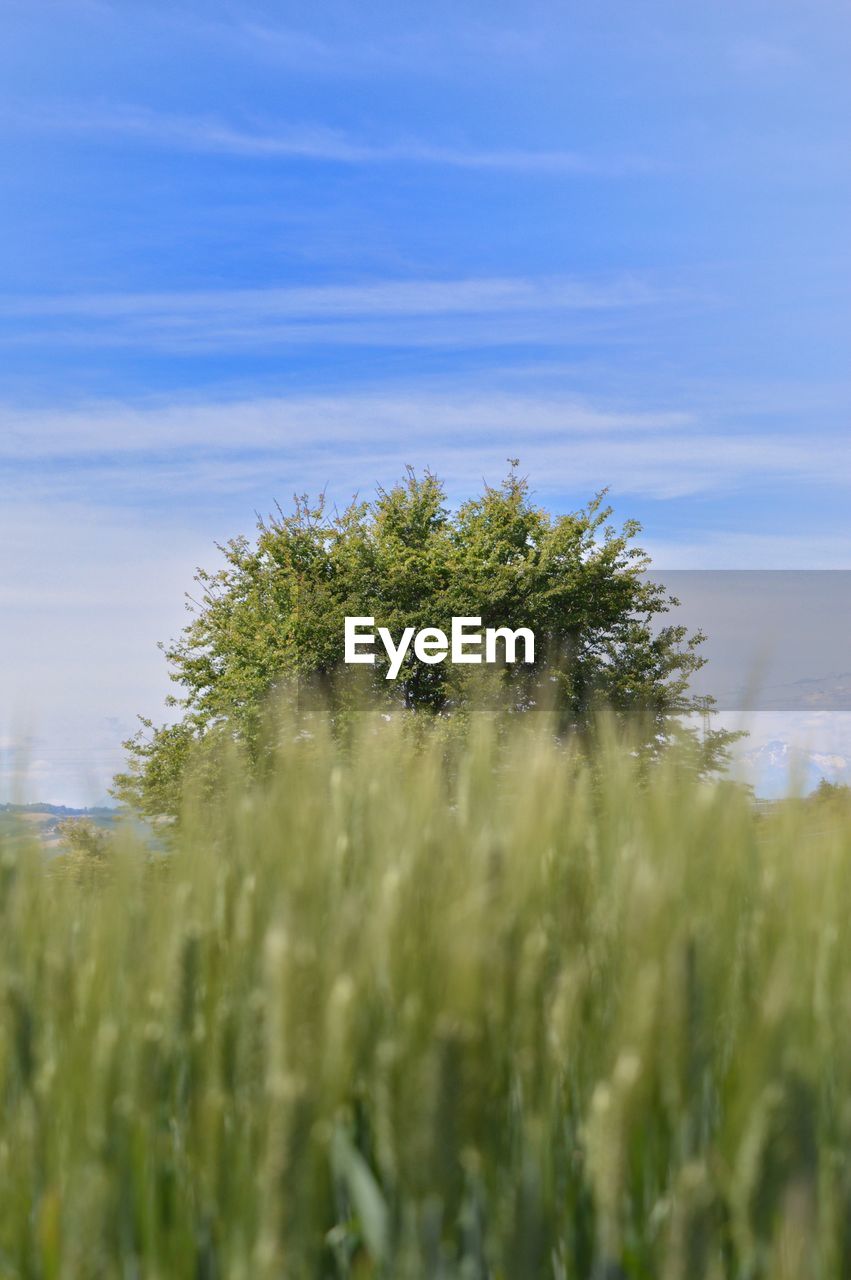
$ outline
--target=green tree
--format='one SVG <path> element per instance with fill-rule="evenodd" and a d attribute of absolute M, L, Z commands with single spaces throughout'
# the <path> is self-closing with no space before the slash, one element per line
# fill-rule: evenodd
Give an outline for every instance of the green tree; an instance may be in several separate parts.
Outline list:
<path fill-rule="evenodd" d="M 96 880 L 109 871 L 113 862 L 113 835 L 100 827 L 88 817 L 65 818 L 56 826 L 61 843 L 61 852 L 54 865 L 56 870 L 77 880 Z"/>
<path fill-rule="evenodd" d="M 847 807 L 851 804 L 851 788 L 846 784 L 831 781 L 822 776 L 817 786 L 808 799 L 812 803 L 818 806 L 827 806 L 836 808 Z"/>
<path fill-rule="evenodd" d="M 562 729 L 588 730 L 602 704 L 645 724 L 645 739 L 655 750 L 670 739 L 685 715 L 710 711 L 709 701 L 689 694 L 689 677 L 705 662 L 698 650 L 703 637 L 661 620 L 677 601 L 647 577 L 649 557 L 632 543 L 640 528 L 634 520 L 616 530 L 602 492 L 579 512 L 555 517 L 534 502 L 514 460 L 504 482 L 450 511 L 442 483 L 430 472 L 419 478 L 410 468 L 402 481 L 368 501 L 355 500 L 342 512 L 297 496 L 292 511 L 259 521 L 256 541 L 241 536 L 219 547 L 225 562 L 217 571 L 197 570 L 199 598 L 188 603 L 193 617 L 175 642 L 162 647 L 180 693 L 168 700 L 181 713 L 179 721 L 156 728 L 149 720 L 128 744 L 129 768 L 115 779 L 115 794 L 151 814 L 175 813 L 186 760 L 204 746 L 209 784 L 214 786 L 216 745 L 237 743 L 254 758 L 261 750 L 264 710 L 275 691 L 319 689 L 339 714 L 368 681 L 371 695 L 398 709 L 447 717 L 481 699 L 489 676 L 480 668 L 423 664 L 409 651 L 398 680 L 387 681 L 387 661 L 379 645 L 374 668 L 354 668 L 343 663 L 345 615 L 369 615 L 398 636 L 405 627 L 450 629 L 452 616 L 481 616 L 483 626 L 530 627 L 536 635 L 536 663 L 505 666 L 495 676 L 501 699 L 515 712 L 543 706 L 555 713 Z M 700 765 L 714 768 L 723 755 L 729 735 L 705 731 L 700 741 Z"/>

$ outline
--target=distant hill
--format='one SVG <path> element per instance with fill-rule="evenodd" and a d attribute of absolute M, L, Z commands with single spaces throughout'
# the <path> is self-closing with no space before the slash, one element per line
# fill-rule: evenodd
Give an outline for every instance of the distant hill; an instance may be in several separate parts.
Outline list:
<path fill-rule="evenodd" d="M 36 838 L 49 852 L 58 852 L 60 845 L 58 831 L 59 823 L 70 818 L 86 818 L 98 826 L 108 830 L 113 829 L 118 821 L 120 811 L 116 808 L 104 806 L 77 808 L 46 803 L 18 804 L 5 803 L 0 805 L 0 836 L 20 835 L 25 834 Z"/>
<path fill-rule="evenodd" d="M 0 814 L 35 814 L 54 815 L 60 818 L 71 817 L 91 817 L 94 821 L 98 818 L 111 819 L 117 815 L 118 811 L 117 807 L 109 806 L 98 806 L 83 808 L 74 808 L 62 805 L 55 805 L 44 803 L 33 803 L 20 805 L 3 802 L 0 806 Z"/>

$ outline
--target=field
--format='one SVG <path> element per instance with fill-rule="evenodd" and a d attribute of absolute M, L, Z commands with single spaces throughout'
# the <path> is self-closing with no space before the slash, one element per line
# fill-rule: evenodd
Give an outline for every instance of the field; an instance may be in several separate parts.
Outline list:
<path fill-rule="evenodd" d="M 760 815 L 735 788 L 702 784 L 673 762 L 642 779 L 635 755 L 611 739 L 590 764 L 554 745 L 539 725 L 501 734 L 482 725 L 453 759 L 439 743 L 414 745 L 394 724 L 370 725 L 343 751 L 314 723 L 310 736 L 285 734 L 271 776 L 255 787 L 233 762 L 226 785 L 188 805 L 169 854 L 152 858 L 129 831 L 107 857 L 54 859 L 8 842 L 0 858 L 0 1277 L 146 1277 L 244 1280 L 363 1277 L 519 1280 L 642 1277 L 663 1280 L 806 1280 L 851 1276 L 851 825 L 838 812 L 813 818 L 804 804 Z"/>

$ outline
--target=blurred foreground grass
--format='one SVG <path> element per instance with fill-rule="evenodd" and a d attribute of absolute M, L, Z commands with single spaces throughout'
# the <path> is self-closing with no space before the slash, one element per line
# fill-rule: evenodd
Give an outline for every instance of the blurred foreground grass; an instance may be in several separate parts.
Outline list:
<path fill-rule="evenodd" d="M 507 744 L 482 726 L 450 770 L 438 745 L 414 747 L 393 725 L 366 728 L 350 752 L 338 750 L 315 723 L 312 736 L 286 736 L 270 781 L 252 788 L 234 763 L 226 786 L 188 809 L 168 857 L 151 860 L 129 834 L 108 855 L 45 864 L 39 853 L 8 842 L 0 857 L 0 1277 L 287 1277 L 585 1278 L 802 1280 L 851 1276 L 851 828 L 839 810 L 815 823 L 804 805 L 759 817 L 733 788 L 702 785 L 674 767 L 660 767 L 642 786 L 633 754 L 611 741 L 591 769 L 533 729 L 517 729 Z"/>

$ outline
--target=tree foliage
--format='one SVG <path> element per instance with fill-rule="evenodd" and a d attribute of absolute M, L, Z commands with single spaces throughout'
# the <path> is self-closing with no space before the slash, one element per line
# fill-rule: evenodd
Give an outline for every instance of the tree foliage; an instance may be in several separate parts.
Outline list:
<path fill-rule="evenodd" d="M 200 751 L 212 762 L 220 742 L 237 743 L 253 757 L 260 751 L 264 711 L 273 693 L 319 691 L 340 717 L 365 690 L 394 710 L 444 717 L 463 711 L 498 687 L 500 701 L 515 713 L 542 706 L 555 713 L 561 730 L 588 730 L 601 704 L 646 725 L 648 743 L 663 744 L 684 715 L 710 710 L 707 701 L 689 694 L 689 678 L 705 662 L 699 652 L 702 635 L 663 621 L 676 600 L 648 577 L 649 557 L 633 543 L 640 526 L 631 520 L 616 530 L 603 492 L 577 513 L 554 516 L 535 503 L 514 461 L 504 482 L 450 510 L 439 478 L 413 472 L 369 501 L 356 499 L 342 512 L 302 494 L 290 510 L 258 522 L 258 538 L 237 537 L 219 548 L 225 562 L 217 570 L 196 572 L 200 598 L 188 601 L 192 620 L 164 652 L 179 693 L 169 700 L 180 719 L 157 728 L 148 719 L 128 745 L 130 764 L 116 780 L 115 793 L 150 813 L 175 813 L 186 760 Z M 409 651 L 398 680 L 386 680 L 387 660 L 378 645 L 374 668 L 343 665 L 345 615 L 370 615 L 397 637 L 405 627 L 451 629 L 452 616 L 481 616 L 483 626 L 531 627 L 536 636 L 536 663 L 504 666 L 495 674 L 478 668 L 423 664 Z M 702 763 L 716 765 L 726 741 L 725 734 L 703 734 Z"/>
<path fill-rule="evenodd" d="M 79 881 L 94 883 L 109 872 L 114 862 L 114 835 L 100 827 L 88 817 L 65 818 L 57 826 L 61 851 L 53 864 L 54 869 L 57 873 Z"/>

